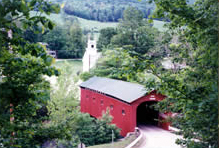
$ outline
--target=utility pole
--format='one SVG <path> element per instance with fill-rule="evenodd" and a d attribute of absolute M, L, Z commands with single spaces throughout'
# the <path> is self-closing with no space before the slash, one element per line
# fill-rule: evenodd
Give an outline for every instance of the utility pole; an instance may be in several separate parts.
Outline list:
<path fill-rule="evenodd" d="M 114 131 L 112 129 L 112 148 L 114 148 Z"/>
<path fill-rule="evenodd" d="M 15 117 L 14 119 L 14 112 L 13 114 L 14 110 L 14 107 L 12 99 L 10 99 L 10 106 L 9 110 L 10 114 L 10 124 L 14 124 Z M 15 133 L 16 132 L 12 131 L 10 139 L 10 146 L 13 146 L 14 144 L 14 139 Z M 8 34 L 8 38 L 12 39 L 12 30 L 11 29 L 6 33 Z M 13 53 L 11 45 L 9 43 L 9 52 Z"/>

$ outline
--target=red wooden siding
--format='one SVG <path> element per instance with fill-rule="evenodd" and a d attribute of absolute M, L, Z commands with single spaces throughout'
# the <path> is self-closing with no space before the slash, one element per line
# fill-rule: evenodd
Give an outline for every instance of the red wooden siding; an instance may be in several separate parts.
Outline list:
<path fill-rule="evenodd" d="M 160 101 L 165 98 L 163 95 L 156 94 L 155 91 L 154 91 L 147 95 L 138 99 L 130 104 L 124 102 L 117 99 L 95 91 L 84 88 L 81 88 L 81 112 L 85 113 L 89 113 L 93 117 L 97 118 L 101 117 L 103 112 L 105 112 L 108 107 L 113 118 L 112 123 L 116 124 L 117 127 L 121 129 L 121 135 L 125 137 L 128 132 L 133 132 L 136 126 L 136 122 L 137 122 L 136 118 L 137 108 L 141 103 L 149 101 Z M 170 123 L 158 123 L 159 126 L 163 128 L 168 130 L 169 124 Z"/>
<path fill-rule="evenodd" d="M 97 118 L 101 117 L 103 112 L 106 112 L 106 110 L 108 107 L 113 118 L 112 123 L 117 124 L 115 125 L 121 129 L 121 135 L 124 136 L 129 132 L 132 131 L 134 131 L 134 129 L 131 125 L 133 120 L 132 119 L 132 106 L 131 106 L 128 104 L 115 99 L 110 97 L 103 94 L 98 93 L 91 90 L 81 88 L 81 112 L 88 113 L 92 116 Z M 124 111 L 125 113 L 123 114 L 122 112 Z"/>

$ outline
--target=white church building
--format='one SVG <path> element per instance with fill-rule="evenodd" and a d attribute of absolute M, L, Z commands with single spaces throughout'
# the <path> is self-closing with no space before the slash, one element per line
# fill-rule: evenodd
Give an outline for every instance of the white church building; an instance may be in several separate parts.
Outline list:
<path fill-rule="evenodd" d="M 98 59 L 101 55 L 101 53 L 97 52 L 96 43 L 96 41 L 95 40 L 91 40 L 89 39 L 88 41 L 86 50 L 82 60 L 83 64 L 83 72 L 87 72 L 96 65 Z"/>

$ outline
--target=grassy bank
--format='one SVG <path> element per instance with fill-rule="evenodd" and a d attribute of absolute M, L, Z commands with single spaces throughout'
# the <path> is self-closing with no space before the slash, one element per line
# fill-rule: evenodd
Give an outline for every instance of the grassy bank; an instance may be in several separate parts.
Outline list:
<path fill-rule="evenodd" d="M 124 148 L 130 144 L 130 143 L 136 139 L 136 136 L 134 135 L 130 135 L 132 136 L 127 137 L 124 139 L 120 141 L 115 142 L 112 144 L 113 143 L 107 144 L 105 144 L 93 146 L 87 147 L 88 148 Z"/>

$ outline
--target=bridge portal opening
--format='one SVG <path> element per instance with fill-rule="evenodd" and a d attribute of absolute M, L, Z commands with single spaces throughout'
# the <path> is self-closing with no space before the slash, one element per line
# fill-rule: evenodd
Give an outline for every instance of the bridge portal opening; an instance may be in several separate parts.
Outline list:
<path fill-rule="evenodd" d="M 142 125 L 153 125 L 157 126 L 158 124 L 158 122 L 159 112 L 155 110 L 154 105 L 158 102 L 154 101 L 150 101 L 148 102 L 144 102 L 140 104 L 137 108 L 137 117 L 136 115 L 137 122 L 137 126 Z"/>

